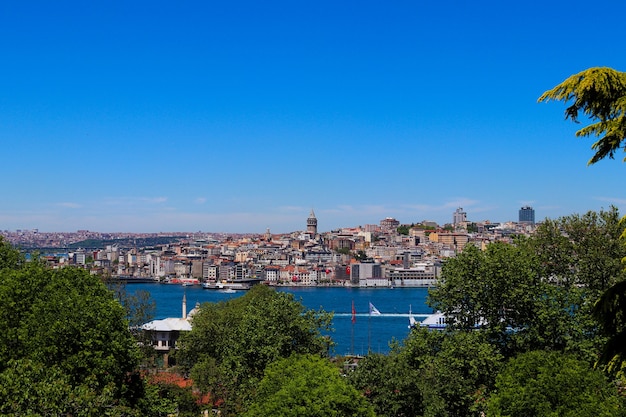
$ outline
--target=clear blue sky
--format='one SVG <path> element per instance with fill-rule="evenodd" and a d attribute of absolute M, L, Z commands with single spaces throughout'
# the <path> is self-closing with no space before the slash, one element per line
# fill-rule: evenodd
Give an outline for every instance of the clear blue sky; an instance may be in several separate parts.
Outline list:
<path fill-rule="evenodd" d="M 591 139 L 575 138 L 576 125 L 563 119 L 563 102 L 537 103 L 538 96 L 570 75 L 596 65 L 626 71 L 624 32 L 625 1 L 615 1 L 307 1 L 124 1 L 7 1 L 0 3 L 0 176 L 0 230 L 31 229 L 50 231 L 156 232 L 161 231 L 286 232 L 304 229 L 311 208 L 315 210 L 320 230 L 376 223 L 388 216 L 407 223 L 431 220 L 448 224 L 456 207 L 464 207 L 470 221 L 516 221 L 520 206 L 533 205 L 538 220 L 616 206 L 626 215 L 623 154 L 589 167 Z"/>

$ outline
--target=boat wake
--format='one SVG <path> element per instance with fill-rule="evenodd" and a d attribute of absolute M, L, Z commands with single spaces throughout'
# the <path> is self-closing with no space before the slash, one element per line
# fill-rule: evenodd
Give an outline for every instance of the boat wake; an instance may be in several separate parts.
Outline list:
<path fill-rule="evenodd" d="M 355 316 L 358 317 L 403 317 L 407 318 L 411 316 L 418 318 L 425 318 L 431 316 L 431 314 L 418 314 L 412 313 L 414 314 L 404 313 L 382 313 L 374 315 L 374 314 L 370 315 L 369 313 L 356 313 Z M 354 315 L 351 313 L 334 313 L 334 317 L 351 317 Z"/>

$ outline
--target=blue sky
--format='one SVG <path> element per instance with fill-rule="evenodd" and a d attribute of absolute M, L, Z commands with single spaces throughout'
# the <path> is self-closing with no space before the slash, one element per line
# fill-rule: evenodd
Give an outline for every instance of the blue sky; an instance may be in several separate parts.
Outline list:
<path fill-rule="evenodd" d="M 235 0 L 226 2 L 185 1 L 0 2 L 0 142 L 3 148 L 0 169 L 0 230 L 31 229 L 50 231 L 156 232 L 163 231 L 250 232 L 303 230 L 310 210 L 315 209 L 320 231 L 374 223 L 391 216 L 405 223 L 432 220 L 446 224 L 461 205 L 471 221 L 515 221 L 521 205 L 533 205 L 539 220 L 616 206 L 626 215 L 623 154 L 587 167 L 593 140 L 574 137 L 579 126 L 563 119 L 564 103 L 537 103 L 537 97 L 570 75 L 596 65 L 626 71 L 623 22 L 626 6 L 624 1 L 389 1 L 248 2 Z"/>

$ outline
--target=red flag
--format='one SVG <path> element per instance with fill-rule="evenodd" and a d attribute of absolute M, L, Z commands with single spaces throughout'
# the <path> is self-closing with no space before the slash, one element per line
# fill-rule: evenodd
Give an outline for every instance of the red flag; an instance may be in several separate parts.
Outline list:
<path fill-rule="evenodd" d="M 354 305 L 354 301 L 352 301 L 352 316 L 351 320 L 353 324 L 356 322 L 356 311 Z"/>

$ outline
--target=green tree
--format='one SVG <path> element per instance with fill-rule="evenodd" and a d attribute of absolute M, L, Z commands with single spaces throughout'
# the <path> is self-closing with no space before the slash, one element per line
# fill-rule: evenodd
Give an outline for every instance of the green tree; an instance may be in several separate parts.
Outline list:
<path fill-rule="evenodd" d="M 623 141 L 626 137 L 626 73 L 603 67 L 595 67 L 573 75 L 552 89 L 547 91 L 539 98 L 539 102 L 553 100 L 572 102 L 565 110 L 565 117 L 577 122 L 580 112 L 595 122 L 575 132 L 578 137 L 593 136 L 601 138 L 592 145 L 595 154 L 587 164 L 593 164 L 606 157 L 613 158 L 618 149 L 624 148 Z M 599 362 L 614 375 L 620 375 L 624 378 L 624 362 L 626 358 L 624 317 L 626 313 L 626 285 L 619 281 L 609 288 L 595 305 L 594 315 L 609 338 Z"/>
<path fill-rule="evenodd" d="M 621 238 L 625 224 L 614 206 L 610 210 L 562 217 L 556 220 L 546 220 L 537 229 L 534 235 L 528 240 L 529 248 L 537 258 L 540 276 L 544 277 L 553 285 L 545 286 L 545 297 L 539 300 L 543 307 L 543 314 L 539 316 L 535 328 L 536 336 L 546 343 L 534 344 L 535 348 L 550 348 L 562 350 L 571 350 L 596 356 L 598 347 L 603 343 L 597 328 L 599 323 L 609 339 L 598 363 L 615 375 L 621 372 L 623 356 L 622 349 L 626 327 L 623 322 L 620 301 L 625 296 L 618 292 L 626 288 L 622 283 L 625 278 L 622 260 L 626 255 L 626 249 Z M 572 350 L 572 344 L 578 346 Z"/>
<path fill-rule="evenodd" d="M 412 330 L 406 341 L 402 354 L 407 366 L 417 371 L 416 381 L 419 381 L 424 416 L 436 416 L 457 417 L 478 416 L 484 409 L 485 392 L 492 387 L 502 359 L 497 347 L 490 343 L 483 332 L 471 331 L 433 331 L 423 328 L 417 328 Z"/>
<path fill-rule="evenodd" d="M 25 260 L 23 255 L 8 242 L 4 237 L 0 235 L 0 270 L 7 268 L 10 269 L 16 269 L 23 265 Z"/>
<path fill-rule="evenodd" d="M 55 414 L 57 409 L 65 410 L 61 414 L 85 414 L 72 412 L 90 401 L 95 405 L 87 410 L 111 410 L 134 409 L 143 395 L 143 384 L 136 371 L 138 356 L 136 345 L 128 329 L 124 310 L 99 278 L 81 269 L 69 268 L 52 270 L 35 261 L 19 269 L 3 269 L 0 273 L 0 331 L 3 335 L 3 341 L 0 345 L 0 378 L 8 383 L 0 393 L 0 413 L 33 414 Z M 24 385 L 37 387 L 35 391 L 21 390 Z M 38 395 L 50 395 L 51 401 Z"/>
<path fill-rule="evenodd" d="M 539 307 L 533 327 L 534 338 L 529 339 L 527 345 L 539 348 L 573 351 L 593 356 L 597 355 L 598 348 L 602 343 L 598 330 L 598 324 L 592 317 L 592 308 L 599 296 L 611 286 L 624 279 L 624 271 L 620 260 L 626 255 L 626 249 L 619 238 L 625 226 L 619 221 L 620 216 L 615 206 L 606 211 L 595 212 L 591 211 L 583 215 L 573 215 L 562 217 L 556 220 L 546 220 L 538 227 L 535 233 L 526 243 L 538 262 L 537 267 L 544 282 L 543 297 L 537 299 Z"/>
<path fill-rule="evenodd" d="M 323 311 L 308 310 L 289 293 L 280 292 L 264 285 L 256 285 L 242 297 L 214 304 L 203 304 L 193 319 L 192 331 L 182 336 L 179 341 L 181 348 L 177 355 L 178 363 L 191 373 L 201 389 L 211 394 L 213 398 L 225 401 L 221 412 L 228 414 L 241 412 L 268 364 L 295 353 L 327 355 L 332 344 L 321 332 L 329 329 L 332 315 Z"/>
<path fill-rule="evenodd" d="M 479 325 L 484 329 L 494 333 L 502 333 L 508 328 L 521 328 L 528 322 L 534 310 L 536 297 L 541 291 L 540 281 L 533 268 L 532 259 L 521 246 L 502 243 L 489 244 L 486 250 L 482 251 L 472 245 L 468 246 L 457 257 L 446 261 L 443 267 L 442 276 L 438 286 L 429 292 L 429 303 L 447 316 L 448 324 L 454 328 L 469 330 Z"/>
<path fill-rule="evenodd" d="M 389 417 L 409 417 L 428 416 L 432 417 L 477 416 L 485 409 L 485 400 L 488 390 L 493 386 L 502 358 L 497 347 L 490 343 L 483 332 L 458 330 L 432 331 L 425 328 L 414 328 L 402 345 L 395 346 L 389 355 L 369 355 L 360 361 L 357 367 L 349 376 L 353 385 L 362 392 L 374 407 L 377 415 Z"/>
<path fill-rule="evenodd" d="M 138 343 L 141 352 L 143 356 L 143 365 L 148 365 L 152 364 L 157 354 L 152 345 L 152 335 L 148 332 L 141 330 L 142 325 L 151 321 L 154 317 L 156 309 L 156 303 L 152 298 L 150 292 L 143 290 L 129 292 L 127 286 L 123 283 L 113 281 L 109 279 L 103 279 L 108 289 L 113 292 L 115 298 L 124 308 L 126 312 L 126 317 L 132 335 Z"/>
<path fill-rule="evenodd" d="M 502 352 L 507 358 L 531 349 L 550 349 L 575 352 L 592 356 L 597 354 L 598 337 L 597 324 L 592 318 L 591 308 L 599 293 L 599 289 L 615 281 L 621 273 L 614 260 L 617 248 L 607 235 L 614 228 L 590 227 L 590 223 L 574 215 L 574 221 L 553 222 L 548 220 L 531 238 L 518 237 L 514 244 L 491 243 L 484 252 L 470 246 L 454 259 L 445 262 L 439 286 L 429 292 L 429 303 L 447 316 L 450 327 L 468 330 L 480 326 L 481 331 L 487 332 L 490 340 L 500 346 Z M 607 216 L 612 219 L 616 213 L 610 212 Z M 570 230 L 571 238 L 563 230 Z M 595 239 L 598 234 L 605 239 Z M 593 214 L 588 219 L 597 219 Z"/>
<path fill-rule="evenodd" d="M 409 233 L 409 231 L 412 226 L 406 225 L 400 225 L 396 230 L 398 234 L 404 235 L 408 235 Z"/>
<path fill-rule="evenodd" d="M 377 416 L 383 417 L 418 416 L 423 415 L 422 387 L 420 383 L 420 375 L 418 370 L 408 365 L 406 355 L 400 355 L 401 350 L 392 351 L 389 355 L 375 354 L 370 354 L 360 360 L 357 367 L 349 375 L 349 380 L 368 400 L 373 406 Z"/>
<path fill-rule="evenodd" d="M 621 259 L 626 257 L 626 249 L 620 238 L 624 230 L 617 207 L 611 206 L 608 210 L 590 211 L 582 215 L 575 214 L 562 217 L 556 220 L 546 220 L 539 226 L 530 241 L 533 245 L 533 249 L 541 265 L 541 274 L 559 285 L 570 286 L 574 285 L 583 287 L 598 295 L 617 282 L 623 280 L 625 276 Z"/>
<path fill-rule="evenodd" d="M 157 391 L 151 394 L 153 399 L 149 404 L 149 408 L 146 409 L 146 415 L 159 415 L 164 417 L 174 415 L 181 417 L 196 417 L 200 415 L 202 410 L 197 398 L 194 396 L 190 387 L 182 387 L 172 383 L 159 382 L 151 384 L 151 388 Z"/>
<path fill-rule="evenodd" d="M 263 417 L 267 416 L 280 417 L 346 417 L 350 416 L 359 417 L 375 417 L 374 411 L 363 396 L 341 376 L 338 368 L 330 363 L 328 359 L 313 355 L 294 355 L 287 358 L 280 359 L 267 367 L 258 387 L 258 392 L 248 411 L 242 414 L 243 417 Z"/>
<path fill-rule="evenodd" d="M 544 92 L 538 100 L 540 102 L 554 100 L 572 103 L 565 109 L 565 118 L 578 123 L 580 113 L 595 122 L 575 132 L 577 137 L 594 136 L 600 138 L 592 145 L 595 155 L 589 160 L 588 164 L 593 164 L 606 157 L 613 158 L 615 153 L 619 148 L 623 148 L 622 142 L 626 137 L 626 73 L 603 67 L 597 67 L 588 69 L 573 75 L 552 89 Z"/>
<path fill-rule="evenodd" d="M 504 416 L 569 417 L 624 416 L 624 404 L 618 393 L 616 386 L 608 381 L 601 372 L 593 370 L 588 362 L 579 360 L 573 356 L 556 352 L 532 351 L 512 359 L 497 377 L 494 391 L 489 399 L 487 416 L 499 417 Z"/>
<path fill-rule="evenodd" d="M 622 281 L 617 283 L 603 293 L 599 300 L 595 303 L 593 311 L 594 316 L 599 322 L 604 333 L 608 338 L 601 355 L 598 361 L 598 365 L 608 372 L 609 375 L 616 377 L 624 381 L 626 380 L 626 351 L 624 347 L 626 344 L 626 281 Z"/>

